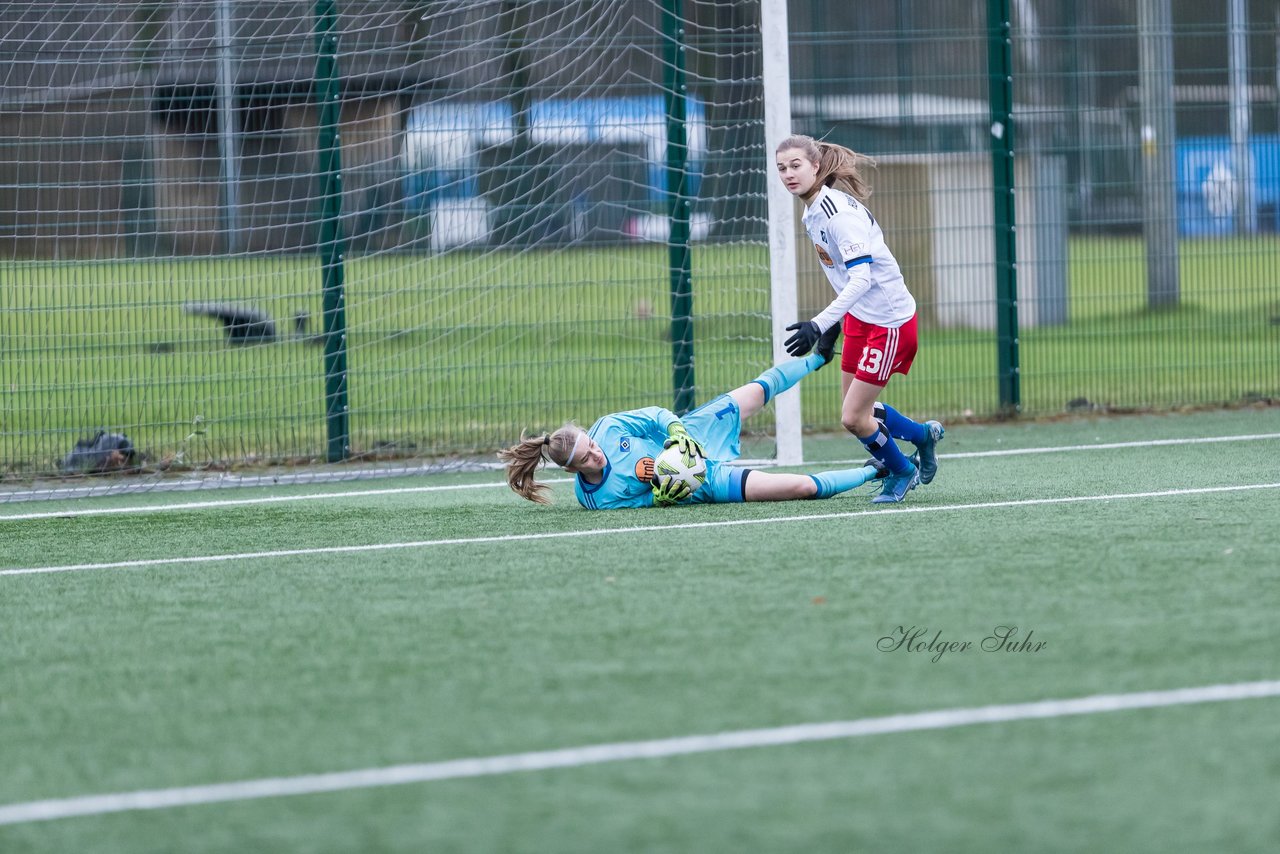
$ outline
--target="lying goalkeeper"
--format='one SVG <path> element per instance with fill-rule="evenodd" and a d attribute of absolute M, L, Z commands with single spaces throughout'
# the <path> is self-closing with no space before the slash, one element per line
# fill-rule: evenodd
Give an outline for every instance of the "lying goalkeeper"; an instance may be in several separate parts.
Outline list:
<path fill-rule="evenodd" d="M 666 408 L 651 407 L 603 416 L 587 432 L 570 423 L 550 434 L 529 438 L 499 452 L 512 491 L 539 504 L 550 504 L 547 485 L 535 482 L 536 469 L 548 459 L 575 476 L 575 493 L 580 504 L 587 509 L 612 509 L 699 503 L 753 502 L 832 497 L 885 475 L 873 459 L 861 468 L 823 472 L 813 475 L 755 471 L 726 464 L 740 456 L 741 421 L 759 411 L 774 396 L 785 391 L 831 360 L 830 348 L 820 348 L 804 358 L 791 360 L 769 369 L 748 384 L 718 396 L 680 419 Z M 664 448 L 679 444 L 682 453 L 706 457 L 706 480 L 696 491 L 668 476 L 654 477 L 654 460 Z"/>

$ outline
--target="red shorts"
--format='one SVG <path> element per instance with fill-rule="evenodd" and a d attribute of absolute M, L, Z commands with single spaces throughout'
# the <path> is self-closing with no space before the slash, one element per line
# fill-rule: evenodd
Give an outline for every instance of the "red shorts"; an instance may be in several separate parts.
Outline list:
<path fill-rule="evenodd" d="M 917 350 L 917 319 L 915 315 L 899 327 L 891 328 L 865 322 L 847 314 L 843 319 L 844 342 L 841 360 L 842 370 L 869 384 L 884 387 L 892 373 L 908 374 Z"/>

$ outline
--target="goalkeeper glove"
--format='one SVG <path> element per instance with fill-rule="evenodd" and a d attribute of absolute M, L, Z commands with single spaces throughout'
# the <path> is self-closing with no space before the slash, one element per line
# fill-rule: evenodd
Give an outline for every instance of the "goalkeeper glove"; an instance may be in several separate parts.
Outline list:
<path fill-rule="evenodd" d="M 821 335 L 818 325 L 812 321 L 803 321 L 786 327 L 787 331 L 795 330 L 794 334 L 784 342 L 787 352 L 794 357 L 800 357 L 806 355 L 813 347 Z"/>
<path fill-rule="evenodd" d="M 690 496 L 692 492 L 689 483 L 682 481 L 677 481 L 669 475 L 658 475 L 653 478 L 653 500 L 654 506 L 663 507 L 673 506 Z"/>
<path fill-rule="evenodd" d="M 841 324 L 838 322 L 821 335 L 816 344 L 815 351 L 823 358 L 823 363 L 822 367 L 831 362 L 834 357 L 834 350 L 836 342 L 841 331 Z"/>
<path fill-rule="evenodd" d="M 664 442 L 664 450 L 673 446 L 678 446 L 680 452 L 688 461 L 691 466 L 695 457 L 706 457 L 705 452 L 701 445 L 689 435 L 683 424 L 678 420 L 672 422 L 667 429 L 669 439 Z"/>

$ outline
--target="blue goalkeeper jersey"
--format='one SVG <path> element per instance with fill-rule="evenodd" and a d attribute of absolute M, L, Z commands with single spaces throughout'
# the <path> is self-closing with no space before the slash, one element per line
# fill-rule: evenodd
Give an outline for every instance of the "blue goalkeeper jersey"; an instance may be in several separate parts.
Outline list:
<path fill-rule="evenodd" d="M 659 407 L 651 407 L 603 416 L 586 433 L 599 445 L 608 460 L 600 483 L 589 483 L 580 474 L 575 477 L 575 494 L 580 504 L 589 510 L 647 507 L 654 505 L 651 482 L 655 458 L 662 452 L 671 422 L 681 421 L 690 435 L 703 446 L 707 457 L 707 480 L 685 503 L 742 501 L 744 470 L 720 464 L 738 458 L 741 421 L 737 404 L 727 395 L 721 395 L 679 419 L 672 411 Z"/>
<path fill-rule="evenodd" d="M 588 430 L 588 436 L 600 446 L 608 460 L 601 483 L 589 483 L 579 474 L 575 479 L 575 493 L 580 504 L 587 509 L 605 509 L 653 506 L 651 479 L 655 460 L 667 438 L 667 428 L 676 418 L 675 414 L 659 407 L 648 407 L 642 409 L 608 415 L 601 418 Z"/>

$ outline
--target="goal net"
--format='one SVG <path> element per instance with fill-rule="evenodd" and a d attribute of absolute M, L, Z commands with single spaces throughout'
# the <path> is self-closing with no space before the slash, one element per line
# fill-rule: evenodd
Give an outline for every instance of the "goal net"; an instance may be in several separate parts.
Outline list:
<path fill-rule="evenodd" d="M 183 475 L 199 483 L 280 479 L 282 471 L 330 477 L 493 461 L 495 449 L 571 420 L 586 427 L 604 413 L 650 405 L 684 410 L 754 377 L 774 359 L 766 212 L 766 145 L 759 4 L 700 0 L 494 0 L 466 2 L 175 0 L 168 2 L 31 2 L 0 4 L 0 151 L 0 397 L 0 453 L 7 496 L 36 486 L 71 493 L 168 484 Z M 753 419 L 748 455 L 772 456 L 774 420 L 767 412 Z M 135 472 L 129 479 L 91 476 L 121 469 Z"/>

